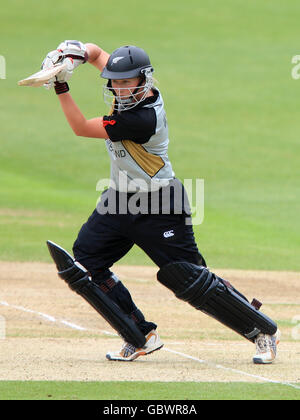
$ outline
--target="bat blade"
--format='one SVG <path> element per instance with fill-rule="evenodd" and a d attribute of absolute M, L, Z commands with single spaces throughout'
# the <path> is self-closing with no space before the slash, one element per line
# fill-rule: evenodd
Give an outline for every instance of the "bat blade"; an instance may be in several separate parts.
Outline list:
<path fill-rule="evenodd" d="M 65 68 L 67 64 L 65 63 L 59 63 L 50 68 L 39 71 L 24 79 L 19 81 L 18 84 L 20 86 L 26 86 L 39 87 L 43 85 Z"/>

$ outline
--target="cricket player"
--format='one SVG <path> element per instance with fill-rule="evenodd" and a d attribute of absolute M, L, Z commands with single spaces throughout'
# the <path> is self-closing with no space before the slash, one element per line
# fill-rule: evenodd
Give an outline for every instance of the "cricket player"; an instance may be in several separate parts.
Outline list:
<path fill-rule="evenodd" d="M 46 88 L 54 88 L 66 118 L 75 135 L 89 138 L 104 139 L 111 164 L 111 185 L 102 194 L 97 207 L 81 229 L 73 247 L 74 257 L 53 242 L 48 241 L 49 250 L 56 264 L 59 276 L 67 282 L 71 288 L 91 304 L 110 324 L 125 341 L 120 350 L 108 352 L 106 356 L 109 361 L 132 361 L 162 348 L 163 344 L 159 336 L 156 323 L 146 319 L 143 313 L 135 304 L 128 290 L 119 278 L 111 271 L 113 264 L 120 260 L 135 244 L 141 248 L 159 268 L 157 275 L 158 281 L 171 290 L 179 298 L 216 319 L 256 345 L 256 352 L 253 363 L 268 364 L 274 362 L 280 334 L 276 324 L 259 310 L 261 304 L 255 300 L 250 304 L 247 299 L 228 282 L 210 271 L 195 242 L 188 201 L 182 184 L 175 176 L 172 165 L 168 157 L 169 133 L 164 103 L 160 92 L 155 85 L 152 66 L 148 55 L 143 49 L 131 45 L 120 47 L 110 54 L 95 44 L 66 40 L 46 56 L 41 68 L 46 69 L 60 62 L 68 63 L 67 68 L 47 83 Z M 101 77 L 106 80 L 103 91 L 105 102 L 109 105 L 110 113 L 87 120 L 70 94 L 68 82 L 77 67 L 86 61 L 101 72 Z"/>

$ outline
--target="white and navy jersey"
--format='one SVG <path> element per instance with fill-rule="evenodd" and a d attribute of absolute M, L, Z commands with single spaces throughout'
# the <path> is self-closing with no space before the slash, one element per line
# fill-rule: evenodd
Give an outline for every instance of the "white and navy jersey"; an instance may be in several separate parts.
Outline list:
<path fill-rule="evenodd" d="M 168 127 L 163 100 L 159 91 L 155 89 L 153 90 L 154 96 L 147 98 L 135 107 L 129 110 L 120 112 L 114 110 L 111 115 L 103 117 L 103 125 L 107 132 L 109 137 L 106 141 L 107 148 L 111 161 L 111 177 L 112 185 L 116 190 L 121 191 L 136 192 L 137 190 L 144 191 L 149 191 L 161 186 L 168 185 L 169 181 L 175 177 L 168 156 L 168 146 L 169 142 Z"/>

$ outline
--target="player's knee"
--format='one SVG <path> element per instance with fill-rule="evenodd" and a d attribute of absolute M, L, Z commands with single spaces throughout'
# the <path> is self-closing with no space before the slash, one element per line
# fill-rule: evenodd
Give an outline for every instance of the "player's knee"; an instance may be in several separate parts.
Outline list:
<path fill-rule="evenodd" d="M 72 250 L 75 260 L 81 263 L 80 261 L 81 259 L 84 255 L 84 253 L 80 245 L 78 238 L 77 238 L 74 243 L 72 249 Z"/>
<path fill-rule="evenodd" d="M 92 263 L 90 252 L 89 254 L 88 250 L 85 245 L 79 237 L 75 240 L 75 241 L 73 245 L 72 250 L 74 257 L 75 260 L 83 266 L 90 272 L 91 268 L 91 261 Z"/>
<path fill-rule="evenodd" d="M 217 282 L 215 276 L 205 266 L 192 264 L 188 262 L 180 262 L 176 263 L 172 263 L 165 266 L 160 269 L 157 275 L 158 280 L 164 285 L 170 289 L 175 293 L 176 297 L 189 303 L 197 309 L 201 309 L 206 300 L 211 295 L 211 290 L 215 288 Z"/>

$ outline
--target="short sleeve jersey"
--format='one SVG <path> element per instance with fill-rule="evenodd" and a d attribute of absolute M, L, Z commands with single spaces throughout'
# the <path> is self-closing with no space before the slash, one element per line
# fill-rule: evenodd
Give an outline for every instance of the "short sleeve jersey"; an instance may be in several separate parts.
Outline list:
<path fill-rule="evenodd" d="M 103 117 L 103 124 L 109 137 L 106 141 L 106 145 L 111 161 L 111 186 L 119 191 L 124 191 L 135 192 L 136 190 L 149 191 L 149 188 L 154 188 L 165 185 L 174 177 L 171 163 L 168 157 L 168 146 L 169 142 L 168 127 L 163 100 L 159 91 L 155 88 L 153 96 L 147 98 L 135 107 L 129 110 L 120 112 L 114 110 L 112 114 Z"/>

